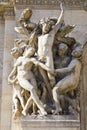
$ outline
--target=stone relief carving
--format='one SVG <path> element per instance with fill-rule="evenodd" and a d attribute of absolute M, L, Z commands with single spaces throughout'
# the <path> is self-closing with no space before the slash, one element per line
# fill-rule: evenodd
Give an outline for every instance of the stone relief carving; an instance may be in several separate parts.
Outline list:
<path fill-rule="evenodd" d="M 27 36 L 27 39 L 19 39 L 15 40 L 15 47 L 11 49 L 11 54 L 15 60 L 14 67 L 8 77 L 8 81 L 13 87 L 13 102 L 14 106 L 13 115 L 14 119 L 22 115 L 26 116 L 28 115 L 32 115 L 32 114 L 45 116 L 48 114 L 56 115 L 60 114 L 64 115 L 66 114 L 70 115 L 74 112 L 80 112 L 79 99 L 79 88 L 81 72 L 82 64 L 82 57 L 84 49 L 85 48 L 81 44 L 76 42 L 76 41 L 73 37 L 69 37 L 68 35 L 75 27 L 76 26 L 66 25 L 63 18 L 64 12 L 62 5 L 63 4 L 60 4 L 61 12 L 59 17 L 57 18 L 44 18 L 38 21 L 38 24 L 36 23 L 31 22 L 32 10 L 28 8 L 23 11 L 19 19 L 20 27 L 15 27 L 15 31 L 19 33 Z"/>

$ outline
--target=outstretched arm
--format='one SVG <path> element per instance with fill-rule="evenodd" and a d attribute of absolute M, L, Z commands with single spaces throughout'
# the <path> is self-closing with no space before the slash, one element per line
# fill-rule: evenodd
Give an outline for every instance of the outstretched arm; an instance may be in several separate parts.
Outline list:
<path fill-rule="evenodd" d="M 28 63 L 31 62 L 37 66 L 39 66 L 43 69 L 47 71 L 48 71 L 48 72 L 53 74 L 54 72 L 55 71 L 51 69 L 47 66 L 36 59 L 35 58 L 31 58 Z"/>
<path fill-rule="evenodd" d="M 58 73 L 66 73 L 71 72 L 74 68 L 76 66 L 69 66 L 64 68 L 58 69 L 56 69 L 55 72 Z"/>
<path fill-rule="evenodd" d="M 63 7 L 61 2 L 60 6 L 61 10 L 60 16 L 58 18 L 57 22 L 55 26 L 51 32 L 52 33 L 56 34 L 61 25 L 63 21 L 64 12 Z"/>
<path fill-rule="evenodd" d="M 44 64 L 40 62 L 38 62 L 38 66 L 39 66 L 43 69 L 52 74 L 54 74 L 54 70 L 50 69 L 49 67 Z"/>
<path fill-rule="evenodd" d="M 48 72 L 53 74 L 54 72 L 55 71 L 51 69 L 47 66 L 39 61 L 35 58 L 29 58 L 31 59 L 27 59 L 26 62 L 25 60 L 23 64 L 27 66 L 30 66 L 28 65 L 32 63 L 35 64 L 37 66 L 39 66 L 43 69 L 47 71 L 48 71 Z"/>

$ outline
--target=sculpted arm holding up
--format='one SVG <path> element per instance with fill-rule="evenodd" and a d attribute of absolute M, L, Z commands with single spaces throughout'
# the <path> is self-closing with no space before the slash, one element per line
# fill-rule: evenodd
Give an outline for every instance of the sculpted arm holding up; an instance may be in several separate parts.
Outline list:
<path fill-rule="evenodd" d="M 60 16 L 58 18 L 57 22 L 54 27 L 52 31 L 50 33 L 56 34 L 62 23 L 63 22 L 64 12 L 62 5 L 62 2 L 60 5 L 61 11 Z"/>

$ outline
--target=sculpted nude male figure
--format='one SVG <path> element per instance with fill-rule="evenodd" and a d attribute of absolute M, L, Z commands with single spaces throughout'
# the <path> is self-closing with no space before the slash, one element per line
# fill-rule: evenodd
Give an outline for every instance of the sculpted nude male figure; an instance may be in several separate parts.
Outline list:
<path fill-rule="evenodd" d="M 64 10 L 63 12 L 62 3 L 61 6 L 61 13 L 53 29 L 51 23 L 49 20 L 42 19 L 40 22 L 41 22 L 42 30 L 42 35 L 38 36 L 38 53 L 37 51 L 39 59 L 40 60 L 46 64 L 50 69 L 54 69 L 53 56 L 52 49 L 54 41 L 55 35 L 60 27 L 63 21 L 63 14 Z M 52 88 L 55 83 L 55 79 L 53 75 L 52 77 L 52 75 L 48 73 L 48 75 L 50 82 L 52 86 Z"/>

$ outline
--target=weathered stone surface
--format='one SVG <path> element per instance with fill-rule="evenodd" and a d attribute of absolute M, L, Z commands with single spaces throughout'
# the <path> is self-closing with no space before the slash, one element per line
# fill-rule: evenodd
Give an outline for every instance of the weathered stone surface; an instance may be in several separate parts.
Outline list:
<path fill-rule="evenodd" d="M 38 130 L 42 129 L 42 130 L 46 129 L 47 130 L 51 129 L 52 130 L 61 130 L 59 129 L 64 130 L 80 130 L 80 126 L 79 121 L 75 116 L 68 117 L 70 116 L 50 116 L 50 115 L 46 117 L 34 116 L 29 117 L 29 116 L 25 118 L 26 117 L 22 117 L 21 120 L 17 120 L 13 123 L 17 126 L 19 126 L 19 124 L 21 124 L 23 129 L 25 130 L 29 130 L 28 129 L 29 126 L 31 130 L 36 130 L 34 129 Z"/>

